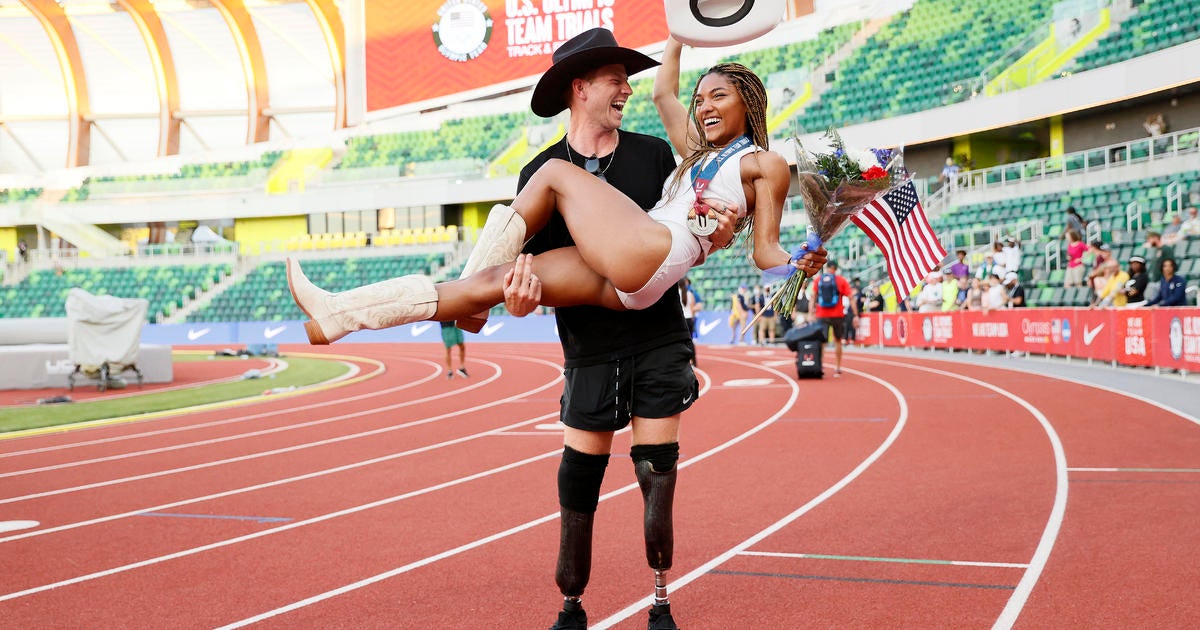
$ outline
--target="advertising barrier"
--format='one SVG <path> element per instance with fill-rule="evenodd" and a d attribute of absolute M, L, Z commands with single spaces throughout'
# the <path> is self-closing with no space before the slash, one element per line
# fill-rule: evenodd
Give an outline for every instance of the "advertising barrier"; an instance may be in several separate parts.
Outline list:
<path fill-rule="evenodd" d="M 860 344 L 892 347 L 933 348 L 972 350 L 1012 351 L 1089 359 L 1131 366 L 1151 366 L 1200 372 L 1200 309 L 1193 307 L 1129 309 L 1032 308 L 993 311 L 987 314 L 976 311 L 937 313 L 870 313 L 858 319 L 857 338 Z"/>
<path fill-rule="evenodd" d="M 987 314 L 975 311 L 939 313 L 869 313 L 857 319 L 857 343 L 870 346 L 1006 351 L 1080 358 L 1132 366 L 1151 366 L 1200 372 L 1200 307 L 1171 307 L 1148 309 L 1106 309 L 1036 308 L 993 311 Z M 198 345 L 285 343 L 307 343 L 302 321 L 269 322 L 146 324 L 140 340 L 145 344 Z M 534 315 L 521 318 L 499 315 L 491 317 L 479 334 L 466 334 L 466 342 L 558 342 L 554 316 Z M 436 322 L 418 322 L 394 328 L 354 332 L 338 343 L 383 342 L 441 343 L 440 328 Z M 697 344 L 729 344 L 734 337 L 727 311 L 704 311 L 696 317 Z M 780 344 L 784 335 L 780 332 L 775 337 Z M 750 332 L 743 340 L 753 340 Z"/>
<path fill-rule="evenodd" d="M 552 54 L 563 42 L 588 29 L 599 27 L 610 29 L 623 47 L 638 48 L 666 40 L 667 32 L 663 3 L 640 0 L 404 0 L 365 0 L 365 42 L 366 110 L 371 112 L 539 75 L 552 65 Z"/>

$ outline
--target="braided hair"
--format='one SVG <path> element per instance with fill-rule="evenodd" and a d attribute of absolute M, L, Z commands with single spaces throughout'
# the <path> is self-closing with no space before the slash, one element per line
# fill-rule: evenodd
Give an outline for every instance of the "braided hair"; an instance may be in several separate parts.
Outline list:
<path fill-rule="evenodd" d="M 769 145 L 769 136 L 766 118 L 768 100 L 765 86 L 759 77 L 747 67 L 739 63 L 727 62 L 712 66 L 696 81 L 688 107 L 688 116 L 697 133 L 698 142 L 684 158 L 676 172 L 672 186 L 672 195 L 677 191 L 684 174 L 710 154 L 719 151 L 721 147 L 716 147 L 705 138 L 702 125 L 696 118 L 697 95 L 701 81 L 708 75 L 717 74 L 725 77 L 733 85 L 746 107 L 746 126 L 753 144 L 766 149 Z M 735 234 L 753 227 L 753 213 L 747 212 L 734 226 Z"/>

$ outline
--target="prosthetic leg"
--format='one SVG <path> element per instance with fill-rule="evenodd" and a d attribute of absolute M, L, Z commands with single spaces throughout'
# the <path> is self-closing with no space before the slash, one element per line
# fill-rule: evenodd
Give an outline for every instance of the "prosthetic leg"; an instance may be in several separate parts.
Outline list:
<path fill-rule="evenodd" d="M 395 278 L 339 293 L 330 293 L 319 288 L 310 282 L 294 259 L 287 259 L 287 270 L 289 288 L 296 303 L 310 319 L 304 324 L 310 343 L 320 345 L 328 344 L 360 329 L 379 329 L 429 319 L 437 312 L 438 294 L 431 279 L 421 275 L 412 275 Z"/>
<path fill-rule="evenodd" d="M 497 204 L 492 208 L 463 269 L 460 274 L 460 279 L 468 277 L 481 269 L 515 261 L 524 243 L 526 232 L 526 224 L 523 218 L 509 206 Z M 470 332 L 479 332 L 487 320 L 487 311 L 474 316 L 457 320 L 456 326 Z"/>
<path fill-rule="evenodd" d="M 647 561 L 655 576 L 654 602 L 649 612 L 648 630 L 676 630 L 677 626 L 671 615 L 666 582 L 666 571 L 671 568 L 673 556 L 673 498 L 677 475 L 678 443 L 653 445 L 634 445 L 631 450 L 631 457 L 634 463 L 636 476 L 644 498 L 644 533 Z"/>
<path fill-rule="evenodd" d="M 587 625 L 587 618 L 581 603 L 581 597 L 590 577 L 593 522 L 599 496 L 599 491 L 609 456 L 583 453 L 565 446 L 558 474 L 558 483 L 560 507 L 560 545 L 555 578 L 564 599 L 563 609 L 551 630 L 584 630 Z"/>

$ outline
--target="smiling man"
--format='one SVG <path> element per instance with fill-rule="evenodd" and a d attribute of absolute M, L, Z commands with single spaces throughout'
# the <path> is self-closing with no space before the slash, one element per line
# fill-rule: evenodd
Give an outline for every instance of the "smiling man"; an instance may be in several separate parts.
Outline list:
<path fill-rule="evenodd" d="M 564 450 L 557 477 L 561 519 L 556 581 L 565 601 L 554 627 L 561 630 L 587 627 L 581 598 L 590 576 L 593 519 L 615 432 L 632 423 L 631 456 L 645 500 L 645 542 L 647 558 L 660 583 L 663 571 L 670 568 L 673 542 L 672 512 L 680 415 L 695 402 L 699 387 L 690 363 L 695 352 L 674 285 L 648 309 L 615 311 L 595 306 L 575 306 L 554 309 L 565 360 L 565 379 L 560 418 L 564 424 Z M 628 76 L 659 64 L 651 58 L 618 45 L 610 30 L 591 29 L 564 43 L 554 55 L 554 65 L 542 76 L 534 90 L 531 107 L 538 116 L 552 117 L 567 109 L 570 116 L 566 136 L 533 159 L 522 171 L 518 186 L 522 189 L 539 167 L 552 158 L 567 160 L 609 183 L 647 211 L 658 202 L 664 183 L 676 165 L 671 147 L 660 138 L 620 130 L 625 108 L 633 93 Z M 561 215 L 555 212 L 547 225 L 529 241 L 524 251 L 535 254 L 575 244 Z M 651 608 L 647 627 L 664 630 L 676 627 L 661 584 L 661 604 Z M 525 261 L 519 260 L 505 295 L 537 284 Z M 731 242 L 734 235 L 730 217 L 723 214 L 711 240 L 721 246 Z M 514 310 L 514 301 L 506 300 L 510 310 L 528 312 L 539 296 L 535 293 L 519 296 L 525 302 Z"/>

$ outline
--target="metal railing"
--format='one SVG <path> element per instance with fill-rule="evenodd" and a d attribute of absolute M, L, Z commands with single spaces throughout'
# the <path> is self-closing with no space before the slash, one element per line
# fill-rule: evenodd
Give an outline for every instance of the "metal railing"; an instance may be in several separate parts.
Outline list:
<path fill-rule="evenodd" d="M 1132 164 L 1196 153 L 1200 144 L 1200 128 L 1192 128 L 1149 138 L 1145 138 L 1074 152 L 1068 154 L 961 172 L 924 198 L 924 205 L 930 215 L 934 217 L 949 206 L 955 194 L 989 190 L 1071 175 L 1102 171 Z M 1182 190 L 1176 189 L 1178 206 L 1182 206 Z"/>

